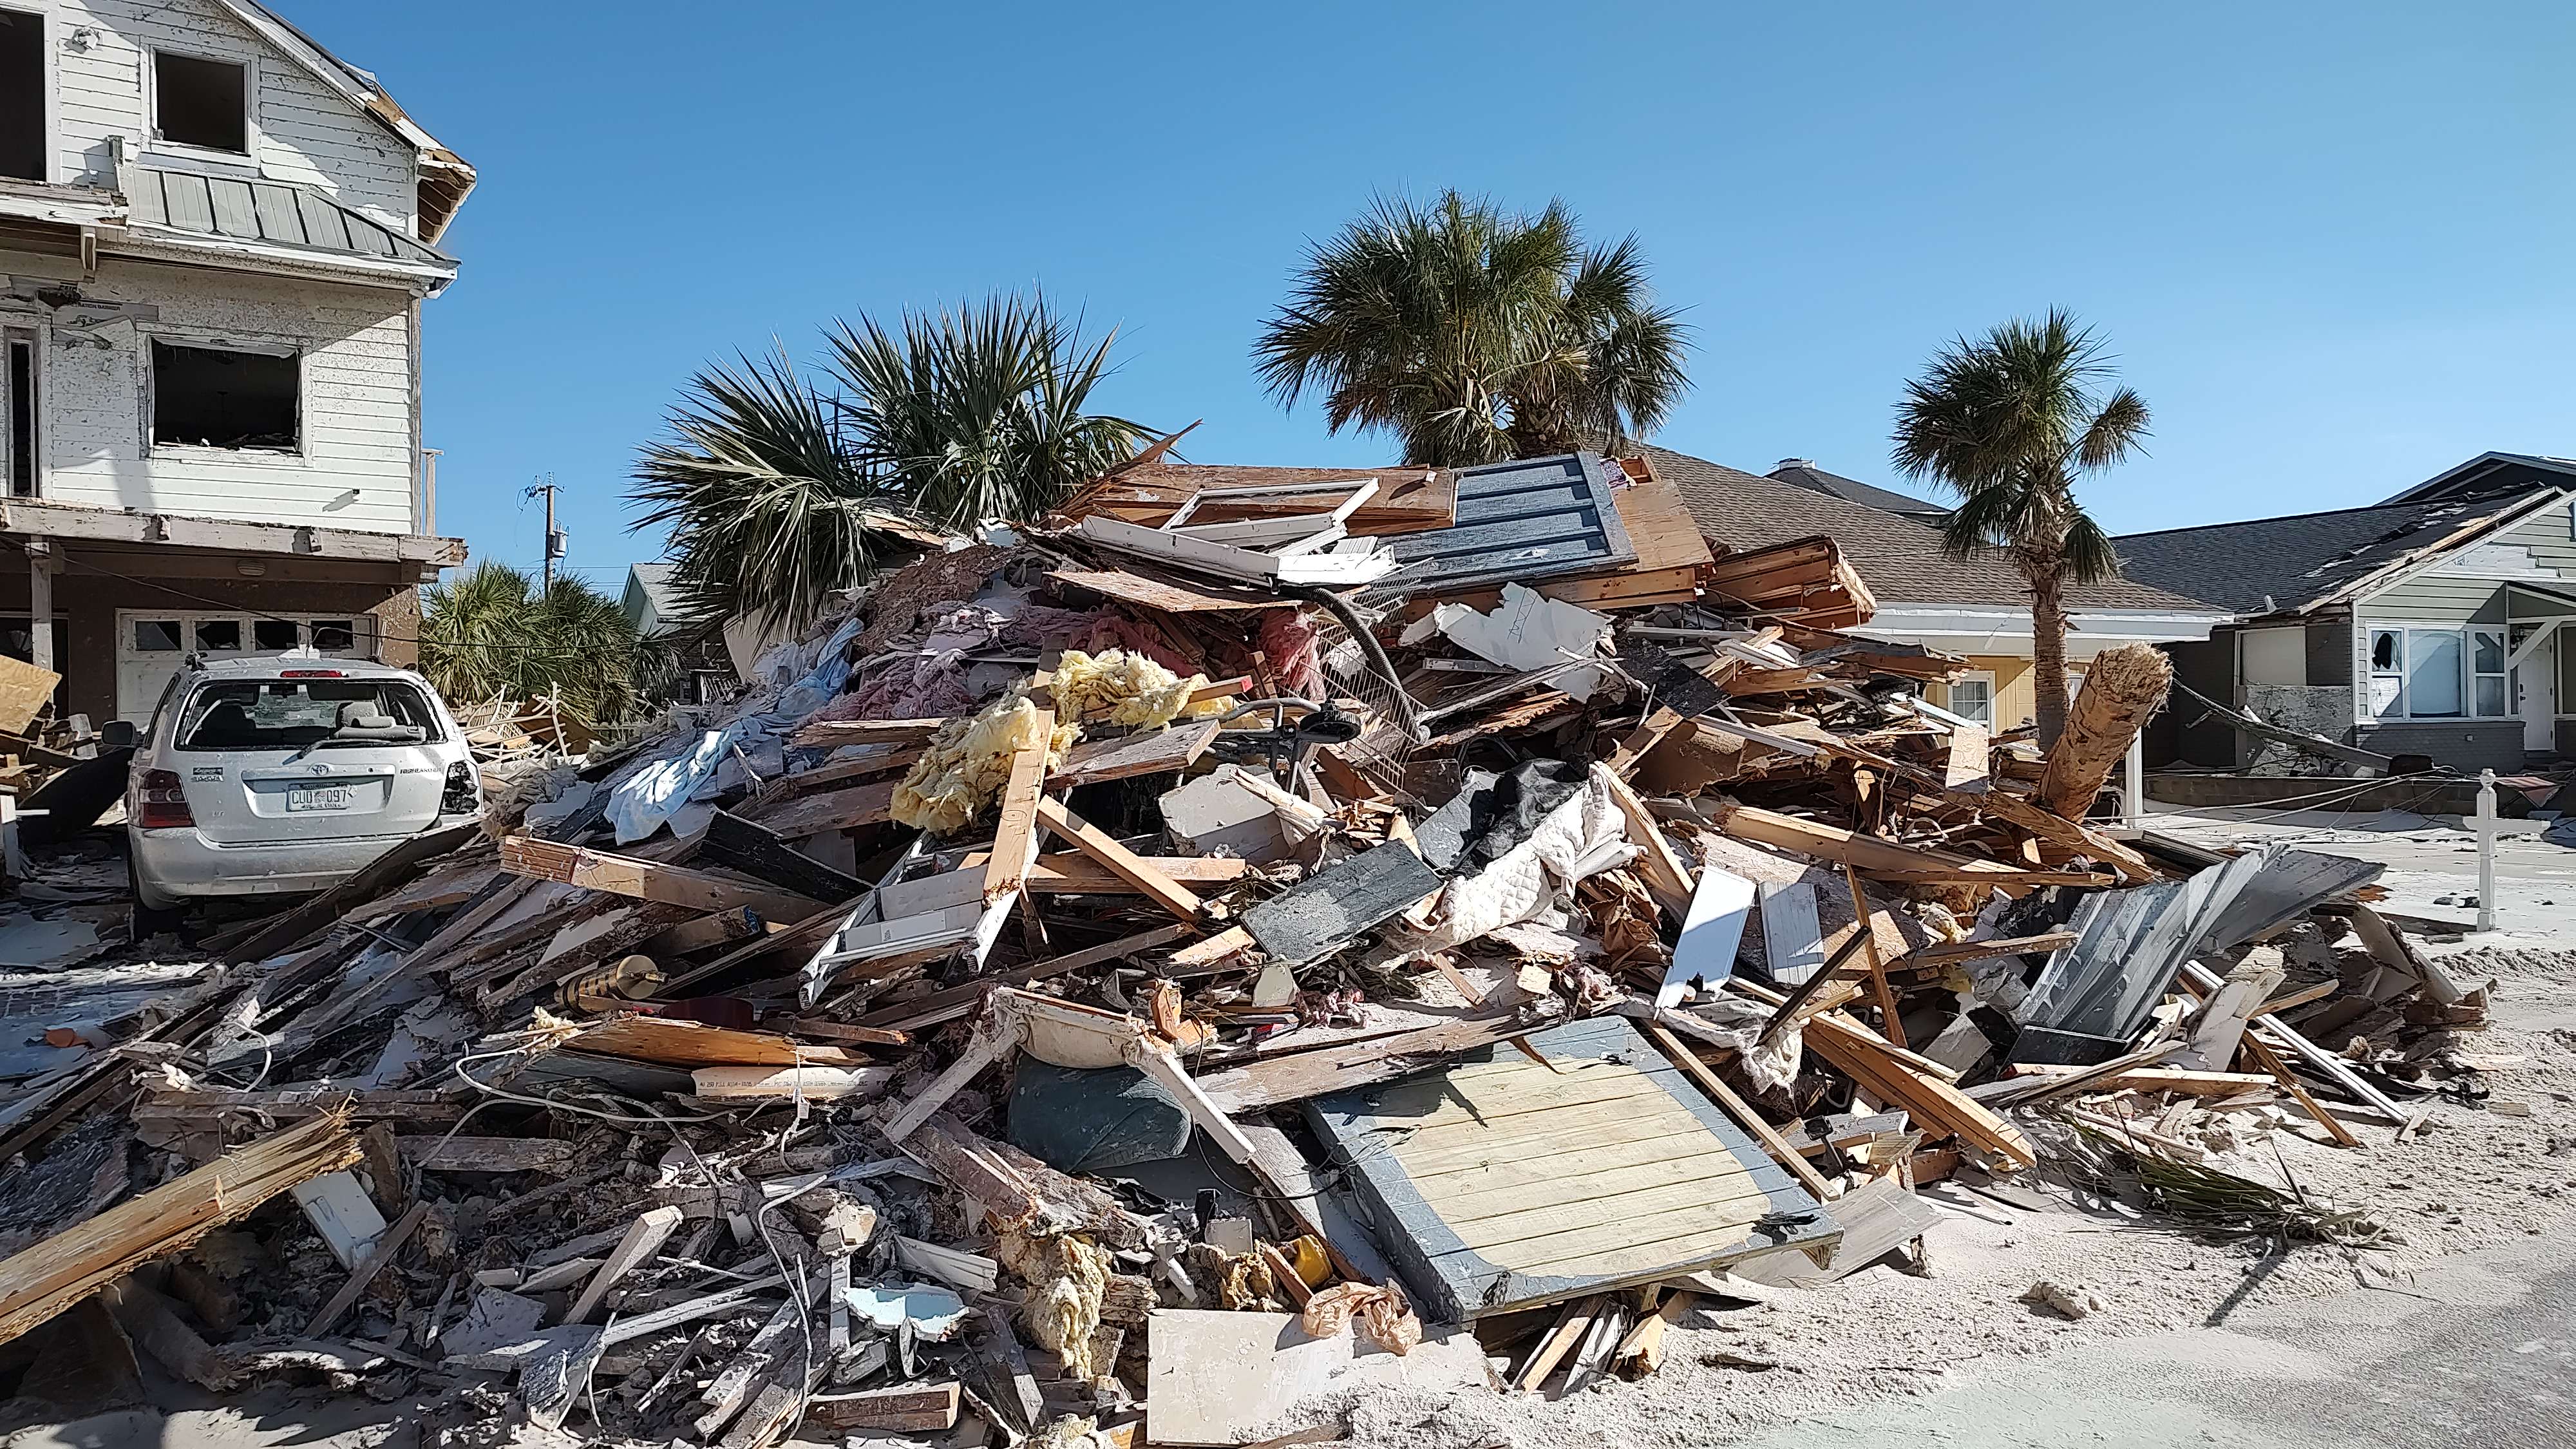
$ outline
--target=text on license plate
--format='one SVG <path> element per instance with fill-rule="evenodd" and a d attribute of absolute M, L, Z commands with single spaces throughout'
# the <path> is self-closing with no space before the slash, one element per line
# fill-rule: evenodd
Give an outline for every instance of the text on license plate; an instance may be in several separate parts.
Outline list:
<path fill-rule="evenodd" d="M 289 812 L 345 810 L 353 804 L 353 787 L 346 785 L 313 785 L 309 786 L 290 786 L 287 792 L 286 807 Z"/>

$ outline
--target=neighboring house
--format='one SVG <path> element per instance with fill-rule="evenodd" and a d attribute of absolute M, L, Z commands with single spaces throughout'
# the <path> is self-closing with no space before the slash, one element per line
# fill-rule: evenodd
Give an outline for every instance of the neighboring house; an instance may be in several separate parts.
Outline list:
<path fill-rule="evenodd" d="M 2131 576 L 2223 605 L 2241 618 L 2201 644 L 2174 647 L 2179 681 L 2213 700 L 2252 707 L 2264 719 L 2386 754 L 2421 754 L 2460 770 L 2519 770 L 2530 756 L 2576 754 L 2576 655 L 2560 625 L 2576 616 L 2576 538 L 2569 499 L 2576 490 L 2576 460 L 2489 452 L 2372 506 L 2126 536 L 2116 541 Z M 2192 723 L 2188 706 L 2171 712 L 2184 725 L 2168 748 L 2191 764 L 2237 765 L 2251 758 L 2225 725 Z"/>
<path fill-rule="evenodd" d="M 1883 511 L 1905 516 L 1938 527 L 1949 517 L 1950 507 L 1824 471 L 1810 459 L 1783 458 L 1767 476 L 1774 481 L 1792 484 Z"/>
<path fill-rule="evenodd" d="M 374 81 L 250 0 L 0 0 L 0 480 L 0 645 L 64 672 L 63 705 L 93 719 L 145 720 L 180 658 L 261 655 L 300 645 L 409 663 L 418 627 L 417 585 L 465 557 L 461 540 L 437 537 L 421 439 L 420 306 L 458 273 L 437 242 L 475 182 L 474 169 L 423 131 Z"/>
<path fill-rule="evenodd" d="M 642 637 L 666 636 L 679 654 L 680 669 L 687 682 L 682 698 L 689 704 L 716 703 L 740 679 L 727 652 L 723 631 L 708 621 L 692 619 L 676 603 L 671 580 L 678 566 L 667 561 L 631 564 L 621 603 L 623 612 Z"/>
<path fill-rule="evenodd" d="M 1643 454 L 1656 475 L 1677 484 L 1702 532 L 1713 543 L 1739 552 L 1821 535 L 1830 537 L 1876 598 L 1876 615 L 1854 633 L 1895 642 L 1911 642 L 1968 657 L 1972 670 L 1942 689 L 1934 702 L 2003 730 L 2029 724 L 2035 716 L 2028 587 L 2000 550 L 1985 550 L 1964 562 L 1944 556 L 1939 529 L 1921 518 L 1867 505 L 1810 482 L 1755 475 L 1670 450 L 1648 446 Z M 2070 687 L 2096 652 L 2119 644 L 2201 641 L 2234 617 L 2231 611 L 2123 577 L 2068 589 Z"/>

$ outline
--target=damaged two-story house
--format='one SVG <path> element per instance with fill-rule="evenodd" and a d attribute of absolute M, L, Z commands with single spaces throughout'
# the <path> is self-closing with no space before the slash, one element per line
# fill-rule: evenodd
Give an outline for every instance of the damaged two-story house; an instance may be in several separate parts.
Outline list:
<path fill-rule="evenodd" d="M 438 537 L 421 433 L 421 304 L 454 280 L 458 266 L 437 244 L 476 180 L 473 168 L 426 133 L 375 82 L 251 0 L 0 0 L 0 607 L 0 649 L 63 673 L 58 707 L 98 720 L 146 720 L 175 665 L 190 652 L 220 658 L 303 647 L 410 662 L 417 632 L 417 586 L 465 557 L 462 541 Z"/>

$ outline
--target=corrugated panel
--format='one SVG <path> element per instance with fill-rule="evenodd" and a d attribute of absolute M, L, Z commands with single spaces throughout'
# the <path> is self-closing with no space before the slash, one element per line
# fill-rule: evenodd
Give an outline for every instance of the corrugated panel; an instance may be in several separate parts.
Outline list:
<path fill-rule="evenodd" d="M 135 222 L 243 240 L 256 240 L 277 245 L 439 264 L 450 260 L 433 249 L 349 209 L 316 190 L 289 184 L 135 168 L 128 200 Z"/>
<path fill-rule="evenodd" d="M 1529 582 L 1633 562 L 1638 557 L 1617 514 L 1606 463 L 1596 455 L 1585 453 L 1494 464 L 1460 471 L 1457 486 L 1456 523 L 1450 528 L 1383 539 L 1402 567 L 1387 583 L 1419 594 L 1427 585 L 1448 588 L 1506 581 Z"/>
<path fill-rule="evenodd" d="M 277 184 L 263 182 L 252 186 L 262 236 L 269 241 L 286 245 L 308 245 L 308 240 L 292 189 Z"/>

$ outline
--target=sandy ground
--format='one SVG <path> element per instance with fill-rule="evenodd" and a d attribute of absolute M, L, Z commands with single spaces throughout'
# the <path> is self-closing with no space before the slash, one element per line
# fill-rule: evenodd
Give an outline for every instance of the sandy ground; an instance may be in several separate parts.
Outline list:
<path fill-rule="evenodd" d="M 2431 1098 L 2428 1130 L 2404 1144 L 2387 1128 L 2357 1128 L 2367 1147 L 2348 1152 L 2281 1135 L 2279 1160 L 2263 1147 L 2228 1164 L 2342 1203 L 2368 1205 L 2399 1240 L 2384 1251 L 2208 1239 L 2157 1221 L 2084 1212 L 2059 1193 L 2047 1212 L 1981 1205 L 2012 1220 L 1999 1224 L 1955 1213 L 1928 1237 L 1930 1279 L 1876 1266 L 1823 1290 L 1787 1293 L 1767 1304 L 1703 1306 L 1673 1338 L 1660 1374 L 1638 1383 L 1607 1383 L 1563 1401 L 1470 1392 L 1440 1403 L 1382 1395 L 1332 1409 L 1346 1414 L 1354 1443 L 1397 1449 L 1547 1449 L 1563 1446 L 1697 1446 L 1732 1442 L 1840 1410 L 1935 1394 L 2052 1355 L 2116 1339 L 2225 1324 L 2235 1315 L 2363 1289 L 2364 1300 L 2419 1301 L 2414 1278 L 2460 1253 L 2567 1239 L 2576 1213 L 2576 952 L 2455 955 L 2454 970 L 2495 979 L 2495 1024 L 2466 1043 L 2492 1061 L 2489 1106 L 2528 1104 L 2528 1117 Z M 2018 1300 L 2038 1279 L 2089 1285 L 2109 1302 L 2108 1311 L 2070 1323 Z M 2187 1430 L 2153 1442 L 2189 1442 Z"/>

